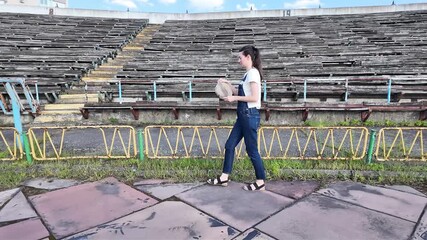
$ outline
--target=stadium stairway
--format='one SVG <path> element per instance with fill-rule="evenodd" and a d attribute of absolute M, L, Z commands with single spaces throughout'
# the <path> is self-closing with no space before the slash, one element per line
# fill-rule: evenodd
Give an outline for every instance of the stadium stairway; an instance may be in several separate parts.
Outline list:
<path fill-rule="evenodd" d="M 96 69 L 87 74 L 87 76 L 83 77 L 81 82 L 74 85 L 68 90 L 60 94 L 58 100 L 52 104 L 46 104 L 42 109 L 39 116 L 34 121 L 35 124 L 62 122 L 74 122 L 82 120 L 82 115 L 79 109 L 83 108 L 85 103 L 94 103 L 99 102 L 99 92 L 102 88 L 102 86 L 108 85 L 112 82 L 116 81 L 116 74 L 123 69 L 123 66 L 144 50 L 145 45 L 149 43 L 155 32 L 157 32 L 161 25 L 156 25 L 150 24 L 145 27 L 130 43 L 123 47 L 122 51 L 118 53 L 117 57 L 110 59 Z"/>
<path fill-rule="evenodd" d="M 116 58 L 110 59 L 107 63 L 103 64 L 97 69 L 88 74 L 87 76 L 82 78 L 83 81 L 90 86 L 104 85 L 108 83 L 108 81 L 114 80 L 118 72 L 122 70 L 124 65 L 130 61 L 137 55 L 144 50 L 145 45 L 149 43 L 154 33 L 157 32 L 161 25 L 154 25 L 150 24 L 145 27 L 136 37 L 119 52 Z"/>

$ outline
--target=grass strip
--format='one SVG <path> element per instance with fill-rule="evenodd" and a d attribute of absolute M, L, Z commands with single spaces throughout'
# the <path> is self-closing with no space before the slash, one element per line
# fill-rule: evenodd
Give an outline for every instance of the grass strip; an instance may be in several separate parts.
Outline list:
<path fill-rule="evenodd" d="M 71 179 L 83 181 L 95 181 L 111 176 L 129 184 L 142 179 L 167 179 L 177 182 L 188 182 L 203 181 L 220 173 L 222 168 L 222 160 L 212 159 L 178 159 L 170 160 L 150 159 L 140 162 L 136 159 L 124 160 L 104 160 L 95 159 L 91 160 L 77 160 L 37 162 L 30 164 L 24 161 L 0 162 L 0 190 L 18 187 L 26 180 L 37 178 L 48 178 Z M 399 161 L 377 162 L 368 165 L 361 161 L 350 160 L 346 161 L 306 160 L 264 160 L 268 180 L 316 180 L 322 182 L 338 180 L 350 180 L 370 184 L 403 184 L 413 186 L 419 189 L 427 189 L 427 162 L 407 162 Z M 251 163 L 249 159 L 235 160 L 232 176 L 232 180 L 242 182 L 251 181 L 256 177 Z"/>

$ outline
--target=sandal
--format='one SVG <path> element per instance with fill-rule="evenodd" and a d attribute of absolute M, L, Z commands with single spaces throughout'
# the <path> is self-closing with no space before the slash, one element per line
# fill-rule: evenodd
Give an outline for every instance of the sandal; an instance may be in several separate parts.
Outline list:
<path fill-rule="evenodd" d="M 264 183 L 260 185 L 259 185 L 255 182 L 250 184 L 249 184 L 243 187 L 244 190 L 249 191 L 264 191 L 265 189 L 265 183 Z"/>
<path fill-rule="evenodd" d="M 207 180 L 207 182 L 209 185 L 213 185 L 224 186 L 224 187 L 228 186 L 229 179 L 222 181 L 221 180 L 219 174 L 216 178 L 212 178 Z"/>

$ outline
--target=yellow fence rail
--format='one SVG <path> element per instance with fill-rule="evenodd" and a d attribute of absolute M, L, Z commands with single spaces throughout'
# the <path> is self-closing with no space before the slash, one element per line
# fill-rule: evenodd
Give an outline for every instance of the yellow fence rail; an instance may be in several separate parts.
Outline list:
<path fill-rule="evenodd" d="M 145 153 L 150 158 L 166 158 L 189 157 L 208 157 L 217 158 L 222 156 L 225 142 L 224 137 L 229 135 L 233 127 L 225 126 L 147 126 L 145 129 Z M 242 148 L 242 144 L 240 144 L 240 149 Z"/>
<path fill-rule="evenodd" d="M 0 160 L 15 160 L 22 159 L 23 157 L 23 151 L 22 142 L 18 132 L 15 128 L 9 127 L 0 127 Z"/>
<path fill-rule="evenodd" d="M 261 127 L 259 131 L 258 142 L 259 149 L 261 156 L 266 159 L 363 159 L 366 152 L 368 136 L 368 129 L 361 127 L 312 128 L 304 127 Z M 145 153 L 150 158 L 178 158 L 199 157 L 222 158 L 224 153 L 224 145 L 232 129 L 230 126 L 149 126 L 145 128 Z M 236 157 L 241 158 L 247 156 L 244 150 L 243 140 L 236 148 Z"/>
<path fill-rule="evenodd" d="M 391 160 L 427 160 L 427 153 L 426 146 L 424 143 L 424 137 L 426 134 L 427 128 L 383 128 L 379 130 L 377 138 L 375 155 L 376 159 L 380 161 Z"/>
<path fill-rule="evenodd" d="M 328 127 L 330 128 L 316 127 L 261 127 L 259 131 L 259 139 L 258 143 L 261 156 L 265 159 L 329 159 L 333 160 L 346 159 L 351 159 L 360 160 L 365 157 L 369 132 L 367 128 L 361 127 Z"/>
<path fill-rule="evenodd" d="M 53 160 L 76 159 L 89 159 L 96 158 L 107 159 L 111 158 L 118 159 L 136 157 L 137 153 L 135 128 L 129 126 L 77 126 L 73 127 L 33 127 L 28 130 L 28 134 L 30 142 L 32 156 L 36 160 Z M 84 134 L 85 129 L 96 129 L 100 131 L 89 134 Z M 82 150 L 76 152 L 75 147 L 77 143 Z M 104 146 L 98 146 L 101 138 Z M 87 153 L 81 155 L 81 153 Z"/>
<path fill-rule="evenodd" d="M 367 128 L 361 127 L 330 127 L 326 128 L 304 127 L 260 127 L 258 137 L 258 143 L 259 151 L 263 159 L 323 159 L 328 160 L 351 159 L 360 160 L 365 158 L 367 149 L 369 132 Z M 135 158 L 137 154 L 136 131 L 132 126 L 77 126 L 75 127 L 33 127 L 28 130 L 28 135 L 32 157 L 37 160 L 89 159 L 93 158 L 112 159 Z M 232 126 L 149 126 L 144 129 L 145 145 L 144 150 L 147 157 L 152 158 L 223 158 L 225 142 L 232 130 Z M 393 160 L 427 160 L 427 155 L 425 141 L 427 128 L 383 128 L 378 131 L 374 156 L 378 161 Z M 0 160 L 15 160 L 22 159 L 24 154 L 21 138 L 15 128 L 7 127 L 0 127 Z M 236 158 L 242 158 L 247 157 L 243 140 L 236 148 Z"/>

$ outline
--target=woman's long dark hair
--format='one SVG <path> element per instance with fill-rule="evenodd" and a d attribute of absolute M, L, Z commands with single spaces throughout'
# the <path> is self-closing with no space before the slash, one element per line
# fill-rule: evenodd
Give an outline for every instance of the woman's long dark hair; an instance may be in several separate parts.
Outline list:
<path fill-rule="evenodd" d="M 259 71 L 261 79 L 262 81 L 263 77 L 262 71 L 261 56 L 259 50 L 253 46 L 249 45 L 243 47 L 238 51 L 241 52 L 242 52 L 244 56 L 246 56 L 250 55 L 251 58 L 253 63 L 253 67 L 257 69 Z"/>

